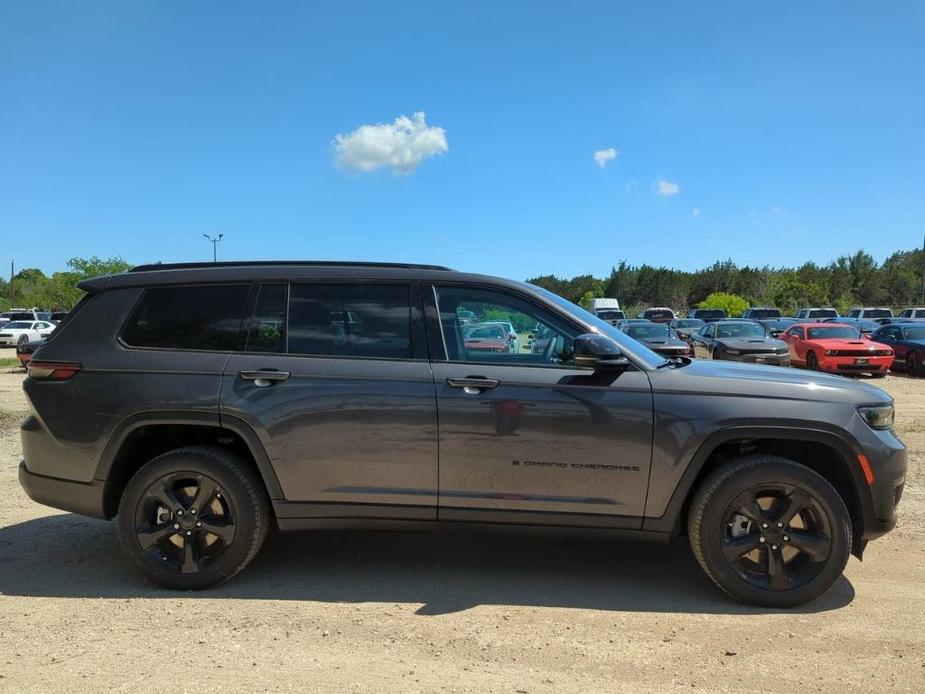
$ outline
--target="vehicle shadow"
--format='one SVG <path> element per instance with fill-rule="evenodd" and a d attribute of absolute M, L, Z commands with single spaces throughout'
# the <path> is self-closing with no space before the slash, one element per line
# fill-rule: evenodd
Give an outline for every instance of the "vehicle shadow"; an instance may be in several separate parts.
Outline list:
<path fill-rule="evenodd" d="M 684 541 L 661 545 L 619 541 L 607 535 L 461 528 L 433 531 L 321 530 L 282 536 L 273 534 L 253 564 L 231 582 L 204 592 L 176 593 L 145 582 L 122 554 L 113 524 L 69 514 L 48 516 L 0 529 L 0 594 L 38 597 L 304 600 L 330 602 L 380 602 L 421 604 L 417 614 L 436 615 L 460 611 L 479 605 L 506 605 L 583 608 L 609 611 L 756 614 L 776 611 L 742 605 L 723 596 L 702 573 Z M 813 613 L 839 609 L 853 601 L 854 589 L 844 576 L 825 596 L 792 612 Z"/>

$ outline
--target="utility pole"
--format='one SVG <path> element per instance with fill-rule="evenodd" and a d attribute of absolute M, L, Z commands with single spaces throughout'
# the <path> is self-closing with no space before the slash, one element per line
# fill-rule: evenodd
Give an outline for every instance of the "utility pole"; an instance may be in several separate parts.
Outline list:
<path fill-rule="evenodd" d="M 15 271 L 15 260 L 11 260 L 10 286 L 11 296 L 11 301 L 10 308 L 13 308 L 15 305 L 15 286 L 13 282 Z"/>
<path fill-rule="evenodd" d="M 922 301 L 921 306 L 925 307 L 925 236 L 923 236 L 922 259 Z"/>
<path fill-rule="evenodd" d="M 203 233 L 202 235 L 213 244 L 213 262 L 217 262 L 217 243 L 222 240 L 223 234 L 220 234 L 216 237 L 212 237 L 207 234 Z"/>

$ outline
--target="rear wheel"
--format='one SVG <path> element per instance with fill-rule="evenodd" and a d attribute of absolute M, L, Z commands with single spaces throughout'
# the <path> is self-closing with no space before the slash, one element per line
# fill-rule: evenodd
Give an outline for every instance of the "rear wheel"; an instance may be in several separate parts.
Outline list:
<path fill-rule="evenodd" d="M 21 346 L 29 341 L 27 335 L 22 335 L 18 338 L 17 342 L 17 345 Z"/>
<path fill-rule="evenodd" d="M 121 543 L 141 573 L 154 582 L 175 589 L 200 589 L 214 585 L 232 577 L 245 567 L 257 553 L 266 536 L 270 519 L 269 503 L 261 482 L 251 469 L 237 457 L 221 449 L 209 447 L 189 447 L 174 450 L 157 457 L 142 467 L 129 482 L 120 501 L 118 524 Z"/>
<path fill-rule="evenodd" d="M 817 473 L 789 459 L 766 454 L 743 457 L 717 470 L 705 480 L 692 501 L 689 517 L 690 544 L 700 565 L 715 584 L 729 595 L 744 602 L 771 607 L 790 607 L 812 600 L 827 591 L 841 575 L 849 557 L 852 539 L 850 517 L 842 499 L 832 486 Z"/>
<path fill-rule="evenodd" d="M 807 368 L 811 370 L 818 371 L 819 367 L 818 360 L 814 352 L 808 351 L 806 357 L 806 364 Z"/>

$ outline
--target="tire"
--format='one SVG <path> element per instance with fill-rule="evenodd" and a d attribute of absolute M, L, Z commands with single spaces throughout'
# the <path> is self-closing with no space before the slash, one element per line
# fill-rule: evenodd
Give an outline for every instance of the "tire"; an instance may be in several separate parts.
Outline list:
<path fill-rule="evenodd" d="M 828 590 L 843 573 L 852 548 L 852 529 L 849 514 L 843 500 L 827 480 L 805 466 L 786 458 L 769 455 L 743 456 L 716 470 L 702 483 L 692 500 L 688 519 L 690 544 L 697 560 L 708 577 L 724 592 L 742 602 L 768 607 L 793 607 L 817 598 Z M 787 519 L 790 504 L 801 510 Z M 748 504 L 757 497 L 763 500 L 758 504 Z M 738 508 L 748 508 L 747 513 L 738 513 Z"/>
<path fill-rule="evenodd" d="M 914 377 L 918 376 L 922 374 L 922 362 L 921 357 L 917 351 L 909 351 L 906 356 L 906 370 L 908 375 Z"/>
<path fill-rule="evenodd" d="M 119 503 L 118 532 L 122 546 L 140 572 L 151 581 L 165 587 L 182 590 L 203 589 L 226 581 L 242 570 L 254 557 L 264 542 L 270 523 L 270 505 L 262 482 L 252 469 L 236 456 L 220 448 L 196 446 L 176 449 L 160 455 L 144 465 L 130 480 Z"/>
<path fill-rule="evenodd" d="M 819 370 L 819 366 L 817 357 L 813 351 L 808 351 L 806 355 L 806 368 L 810 370 L 817 371 Z"/>
<path fill-rule="evenodd" d="M 18 338 L 17 343 L 17 345 L 20 346 L 28 342 L 29 340 L 27 335 L 22 335 Z"/>

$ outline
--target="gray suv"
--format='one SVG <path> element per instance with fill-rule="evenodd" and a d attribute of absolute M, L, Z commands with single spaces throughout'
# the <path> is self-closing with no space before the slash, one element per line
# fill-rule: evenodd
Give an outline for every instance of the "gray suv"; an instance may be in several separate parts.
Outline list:
<path fill-rule="evenodd" d="M 22 425 L 21 486 L 39 503 L 99 518 L 115 519 L 123 547 L 145 577 L 178 590 L 204 588 L 235 576 L 255 556 L 272 524 L 285 532 L 363 519 L 420 527 L 439 522 L 563 526 L 663 542 L 686 534 L 705 573 L 730 596 L 759 605 L 794 606 L 822 594 L 839 578 L 851 552 L 860 557 L 867 543 L 893 528 L 906 470 L 906 450 L 892 430 L 893 402 L 882 390 L 840 377 L 750 364 L 663 358 L 606 322 L 551 293 L 529 284 L 421 265 L 300 262 L 148 265 L 79 284 L 86 296 L 33 358 L 24 387 L 33 409 Z M 461 316 L 511 323 L 519 336 L 515 350 L 502 341 L 468 339 Z"/>

